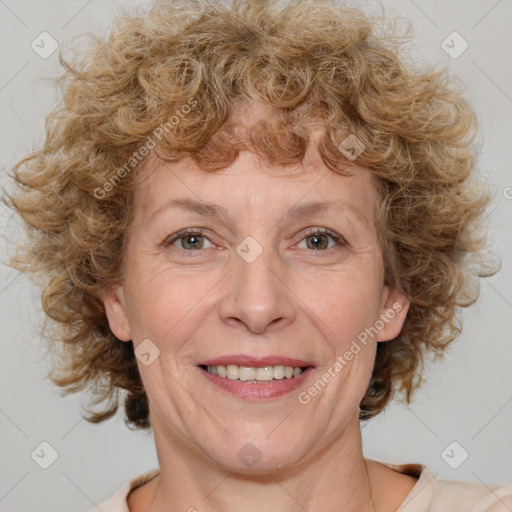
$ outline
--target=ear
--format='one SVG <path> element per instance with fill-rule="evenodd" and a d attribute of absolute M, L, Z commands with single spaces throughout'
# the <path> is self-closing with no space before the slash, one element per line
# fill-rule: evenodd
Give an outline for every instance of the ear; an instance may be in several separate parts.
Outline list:
<path fill-rule="evenodd" d="M 112 285 L 103 293 L 103 302 L 105 307 L 107 318 L 109 322 L 110 328 L 117 338 L 123 341 L 131 341 L 132 337 L 130 333 L 128 318 L 126 312 L 126 306 L 122 286 Z"/>
<path fill-rule="evenodd" d="M 379 329 L 379 333 L 376 340 L 380 342 L 390 341 L 398 336 L 404 324 L 410 303 L 403 293 L 396 290 L 385 287 L 383 291 L 379 320 L 379 324 L 384 325 Z"/>

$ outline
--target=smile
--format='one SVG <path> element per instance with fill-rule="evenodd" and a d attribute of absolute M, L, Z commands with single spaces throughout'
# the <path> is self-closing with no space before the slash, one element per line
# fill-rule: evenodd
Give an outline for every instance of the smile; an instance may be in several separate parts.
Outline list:
<path fill-rule="evenodd" d="M 306 368 L 281 365 L 257 367 L 240 366 L 231 364 L 232 365 L 217 365 L 202 367 L 212 374 L 226 379 L 245 381 L 251 383 L 262 383 L 269 382 L 273 380 L 278 380 L 295 378 L 300 376 Z"/>
<path fill-rule="evenodd" d="M 298 367 L 281 365 L 257 367 L 237 366 L 239 365 L 199 365 L 197 368 L 201 373 L 215 388 L 245 401 L 254 402 L 278 398 L 293 392 L 298 388 L 305 385 L 306 380 L 313 378 L 314 366 Z"/>

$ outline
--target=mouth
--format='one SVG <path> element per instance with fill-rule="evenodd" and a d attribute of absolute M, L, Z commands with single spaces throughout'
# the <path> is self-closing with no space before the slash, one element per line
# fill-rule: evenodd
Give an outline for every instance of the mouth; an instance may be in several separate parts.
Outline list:
<path fill-rule="evenodd" d="M 254 366 L 241 366 L 233 364 L 227 365 L 200 365 L 200 368 L 206 371 L 210 374 L 226 379 L 243 381 L 253 384 L 266 383 L 277 380 L 288 379 L 293 379 L 298 377 L 311 366 L 297 367 L 281 365 L 267 366 L 258 367 Z"/>
<path fill-rule="evenodd" d="M 245 400 L 254 401 L 265 399 L 276 398 L 289 393 L 301 386 L 315 368 L 310 362 L 300 360 L 281 357 L 251 358 L 246 356 L 229 356 L 199 363 L 198 368 L 207 380 L 222 390 Z"/>

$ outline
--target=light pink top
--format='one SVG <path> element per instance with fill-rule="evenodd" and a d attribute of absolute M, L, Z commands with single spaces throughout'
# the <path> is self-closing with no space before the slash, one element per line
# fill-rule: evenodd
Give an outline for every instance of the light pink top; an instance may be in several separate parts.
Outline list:
<path fill-rule="evenodd" d="M 398 465 L 377 461 L 386 466 L 399 472 L 419 478 L 417 482 L 397 512 L 512 512 L 512 485 L 489 486 L 456 481 L 436 479 L 423 464 L 412 464 Z M 156 477 L 159 473 L 159 469 L 155 469 L 131 480 L 115 493 L 112 497 L 93 508 L 88 512 L 130 512 L 126 500 L 131 491 Z"/>

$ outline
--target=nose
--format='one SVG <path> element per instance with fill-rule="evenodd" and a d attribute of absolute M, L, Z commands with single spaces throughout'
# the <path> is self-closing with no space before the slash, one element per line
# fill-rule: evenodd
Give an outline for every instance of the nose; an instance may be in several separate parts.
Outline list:
<path fill-rule="evenodd" d="M 285 275 L 286 269 L 276 261 L 273 255 L 265 251 L 254 261 L 249 263 L 237 255 L 230 276 L 229 282 L 225 282 L 226 291 L 222 301 L 220 310 L 222 321 L 232 326 L 238 326 L 255 333 L 260 334 L 282 328 L 294 321 L 296 314 L 296 300 Z"/>

